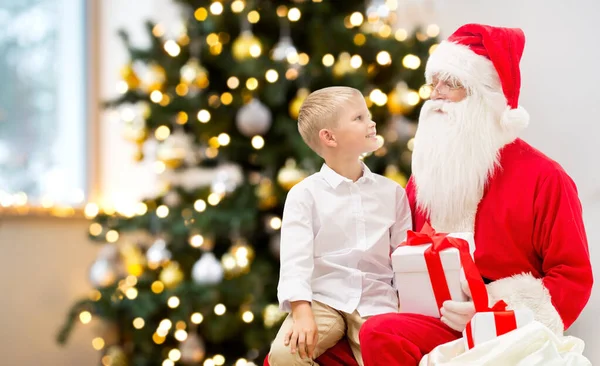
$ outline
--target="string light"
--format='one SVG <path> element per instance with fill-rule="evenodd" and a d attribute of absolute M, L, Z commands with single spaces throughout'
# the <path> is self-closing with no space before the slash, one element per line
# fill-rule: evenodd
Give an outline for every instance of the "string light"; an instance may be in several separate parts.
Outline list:
<path fill-rule="evenodd" d="M 164 285 L 161 281 L 154 281 L 151 286 L 151 290 L 156 294 L 158 294 L 164 291 L 165 286 Z"/>
<path fill-rule="evenodd" d="M 90 225 L 89 232 L 92 236 L 97 236 L 101 234 L 103 230 L 101 225 L 98 223 L 93 223 Z"/>
<path fill-rule="evenodd" d="M 198 121 L 202 123 L 206 123 L 210 121 L 211 117 L 211 116 L 210 112 L 204 109 L 203 109 L 198 112 L 197 117 Z"/>
<path fill-rule="evenodd" d="M 401 42 L 406 40 L 408 36 L 408 32 L 404 29 L 398 29 L 395 33 L 395 38 L 396 40 Z"/>
<path fill-rule="evenodd" d="M 226 309 L 225 305 L 221 304 L 216 304 L 214 308 L 214 313 L 219 316 L 225 314 L 226 310 Z"/>
<path fill-rule="evenodd" d="M 269 223 L 271 228 L 275 230 L 279 230 L 280 229 L 282 225 L 282 221 L 281 218 L 277 217 L 272 217 Z"/>
<path fill-rule="evenodd" d="M 145 320 L 140 317 L 138 317 L 133 320 L 133 324 L 134 328 L 138 329 L 142 329 L 145 325 Z"/>
<path fill-rule="evenodd" d="M 245 6 L 244 1 L 240 0 L 236 0 L 232 2 L 231 5 L 232 12 L 237 13 L 238 13 L 242 12 Z"/>
<path fill-rule="evenodd" d="M 96 217 L 99 212 L 99 208 L 97 204 L 93 203 L 89 203 L 85 206 L 84 213 L 84 214 L 87 219 L 92 219 Z"/>
<path fill-rule="evenodd" d="M 197 324 L 198 324 L 202 323 L 203 319 L 203 315 L 200 313 L 196 312 L 191 315 L 191 319 L 192 323 Z"/>
<path fill-rule="evenodd" d="M 168 299 L 167 303 L 170 308 L 176 308 L 180 305 L 180 301 L 178 297 L 174 296 L 173 296 Z"/>
<path fill-rule="evenodd" d="M 273 83 L 277 81 L 278 79 L 278 75 L 277 71 L 273 69 L 269 69 L 265 74 L 265 77 L 268 82 Z"/>
<path fill-rule="evenodd" d="M 223 4 L 218 1 L 214 1 L 210 6 L 209 8 L 211 13 L 214 15 L 220 15 L 223 11 Z"/>
<path fill-rule="evenodd" d="M 219 366 L 224 365 L 225 361 L 225 360 L 224 356 L 218 354 L 214 356 L 213 355 L 213 360 L 215 364 L 215 365 Z"/>
<path fill-rule="evenodd" d="M 181 354 L 180 350 L 176 349 L 173 349 L 169 351 L 168 355 L 169 359 L 176 362 L 177 361 L 181 358 Z"/>
<path fill-rule="evenodd" d="M 194 209 L 198 212 L 204 212 L 207 206 L 205 201 L 201 199 L 199 199 L 194 202 Z"/>
<path fill-rule="evenodd" d="M 262 136 L 257 135 L 253 137 L 252 136 L 251 143 L 253 147 L 254 148 L 258 150 L 263 148 L 261 147 L 264 147 L 265 142 Z"/>
<path fill-rule="evenodd" d="M 246 323 L 251 323 L 254 319 L 254 314 L 250 311 L 245 311 L 242 315 L 242 320 Z"/>
<path fill-rule="evenodd" d="M 259 14 L 256 10 L 253 10 L 249 12 L 247 16 L 248 21 L 253 24 L 257 23 L 260 19 L 260 15 Z"/>
<path fill-rule="evenodd" d="M 301 13 L 299 9 L 297 8 L 290 8 L 287 15 L 289 20 L 293 22 L 298 21 L 300 18 L 301 17 Z"/>
<path fill-rule="evenodd" d="M 358 69 L 362 64 L 362 58 L 359 56 L 361 55 L 354 55 L 351 57 L 350 64 L 353 68 Z"/>
<path fill-rule="evenodd" d="M 207 200 L 210 205 L 215 206 L 221 201 L 221 195 L 216 193 L 212 193 L 208 196 Z"/>
<path fill-rule="evenodd" d="M 246 85 L 247 89 L 251 90 L 255 90 L 258 86 L 258 81 L 256 78 L 252 77 L 246 81 Z"/>
<path fill-rule="evenodd" d="M 228 78 L 227 82 L 227 86 L 231 89 L 236 89 L 239 85 L 239 80 L 237 77 L 233 76 L 229 78 Z"/>
<path fill-rule="evenodd" d="M 334 56 L 330 54 L 327 54 L 323 56 L 322 61 L 323 65 L 327 67 L 329 67 L 333 65 L 335 61 L 335 60 Z"/>
<path fill-rule="evenodd" d="M 408 69 L 412 69 L 414 70 L 418 69 L 421 64 L 421 61 L 419 57 L 415 55 L 411 54 L 407 54 L 403 59 L 402 62 L 403 66 Z"/>
<path fill-rule="evenodd" d="M 156 215 L 160 218 L 165 218 L 167 217 L 169 213 L 169 209 L 168 207 L 164 205 L 160 205 L 156 210 Z"/>
<path fill-rule="evenodd" d="M 91 322 L 92 318 L 92 316 L 90 312 L 88 311 L 82 311 L 79 316 L 80 320 L 83 324 L 87 324 Z"/>
<path fill-rule="evenodd" d="M 203 21 L 207 19 L 208 13 L 206 9 L 202 7 L 199 8 L 195 10 L 197 11 L 194 12 L 194 17 L 199 21 Z"/>
<path fill-rule="evenodd" d="M 230 142 L 230 137 L 229 135 L 225 133 L 222 133 L 218 135 L 217 139 L 220 145 L 223 146 L 227 146 Z"/>
<path fill-rule="evenodd" d="M 360 26 L 363 22 L 364 18 L 361 12 L 354 12 L 350 17 L 350 22 L 352 26 L 356 27 Z"/>
<path fill-rule="evenodd" d="M 92 345 L 95 350 L 99 351 L 103 349 L 105 345 L 105 342 L 103 338 L 97 337 L 92 340 Z"/>
<path fill-rule="evenodd" d="M 164 49 L 170 56 L 175 57 L 179 55 L 181 50 L 180 46 L 174 41 L 173 40 L 169 40 L 167 41 L 166 41 L 163 47 Z"/>
<path fill-rule="evenodd" d="M 165 359 L 162 364 L 162 366 L 174 366 L 175 364 L 173 360 L 169 359 Z"/>
<path fill-rule="evenodd" d="M 204 238 L 202 235 L 196 234 L 197 235 L 193 235 L 190 239 L 189 242 L 192 247 L 197 248 L 201 247 L 204 242 Z"/>
<path fill-rule="evenodd" d="M 391 64 L 391 58 L 390 54 L 386 51 L 381 51 L 377 54 L 376 58 L 377 62 L 381 65 L 387 65 Z"/>
<path fill-rule="evenodd" d="M 164 125 L 160 125 L 155 131 L 155 136 L 157 140 L 162 141 L 166 139 L 170 136 L 171 133 L 170 128 Z"/>
<path fill-rule="evenodd" d="M 151 92 L 150 97 L 151 101 L 155 103 L 160 103 L 163 98 L 163 94 L 159 90 L 155 90 Z"/>
<path fill-rule="evenodd" d="M 125 291 L 125 295 L 128 299 L 132 300 L 135 299 L 138 295 L 138 291 L 137 289 L 132 287 L 133 288 L 129 288 Z"/>
<path fill-rule="evenodd" d="M 114 243 L 114 242 L 118 241 L 119 237 L 119 233 L 115 230 L 111 230 L 106 233 L 106 241 L 110 243 Z"/>
<path fill-rule="evenodd" d="M 242 358 L 241 358 L 236 361 L 235 366 L 247 366 L 248 362 L 246 359 Z"/>
<path fill-rule="evenodd" d="M 174 336 L 177 340 L 181 342 L 186 340 L 188 336 L 188 334 L 185 330 L 181 329 L 175 332 Z"/>
<path fill-rule="evenodd" d="M 440 29 L 438 25 L 434 24 L 430 24 L 427 28 L 426 32 L 428 36 L 433 38 L 438 36 L 440 32 Z"/>

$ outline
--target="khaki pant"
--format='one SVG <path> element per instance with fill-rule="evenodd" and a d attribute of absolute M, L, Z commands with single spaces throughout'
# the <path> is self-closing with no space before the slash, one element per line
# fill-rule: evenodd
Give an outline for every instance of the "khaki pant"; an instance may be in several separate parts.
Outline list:
<path fill-rule="evenodd" d="M 314 353 L 314 358 L 317 358 L 334 345 L 346 335 L 355 358 L 360 366 L 364 366 L 363 365 L 359 342 L 359 330 L 365 320 L 355 311 L 351 314 L 345 313 L 334 309 L 320 302 L 312 301 L 312 308 L 318 332 L 318 338 Z M 297 349 L 295 354 L 292 354 L 290 346 L 285 346 L 284 342 L 284 338 L 293 325 L 293 320 L 291 314 L 289 314 L 282 325 L 274 341 L 271 346 L 269 357 L 269 362 L 270 366 L 283 366 L 318 365 L 314 360 L 306 358 L 303 361 Z"/>

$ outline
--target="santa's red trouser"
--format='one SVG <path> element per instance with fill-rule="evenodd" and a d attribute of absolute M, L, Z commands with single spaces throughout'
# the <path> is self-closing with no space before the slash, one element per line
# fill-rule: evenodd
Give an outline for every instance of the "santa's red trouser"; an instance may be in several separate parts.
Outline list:
<path fill-rule="evenodd" d="M 436 318 L 417 314 L 395 313 L 390 313 L 371 317 L 362 325 L 359 336 L 363 359 L 365 366 L 416 366 L 424 355 L 428 354 L 431 350 L 437 346 L 460 338 L 462 334 L 453 330 Z"/>

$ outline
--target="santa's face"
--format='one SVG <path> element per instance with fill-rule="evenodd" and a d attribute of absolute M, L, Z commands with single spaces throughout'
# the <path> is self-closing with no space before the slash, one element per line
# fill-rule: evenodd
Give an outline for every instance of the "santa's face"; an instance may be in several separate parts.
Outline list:
<path fill-rule="evenodd" d="M 468 94 L 462 87 L 465 94 L 462 99 L 455 101 L 446 97 L 441 97 L 442 92 L 434 91 L 433 99 L 426 102 L 422 108 L 415 140 L 412 162 L 412 170 L 417 189 L 417 201 L 419 209 L 424 210 L 430 217 L 432 226 L 437 230 L 446 232 L 473 231 L 475 213 L 488 179 L 498 164 L 498 150 L 509 141 L 500 124 L 500 117 L 505 104 L 505 99 L 498 98 L 472 91 Z M 450 90 L 456 92 L 459 88 Z"/>

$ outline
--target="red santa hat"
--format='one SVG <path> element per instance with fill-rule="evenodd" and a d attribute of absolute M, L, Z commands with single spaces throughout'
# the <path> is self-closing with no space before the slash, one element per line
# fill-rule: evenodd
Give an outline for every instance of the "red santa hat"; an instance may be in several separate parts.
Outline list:
<path fill-rule="evenodd" d="M 506 128 L 519 130 L 527 126 L 529 119 L 528 113 L 518 104 L 521 82 L 519 63 L 524 49 L 525 39 L 523 31 L 518 28 L 506 28 L 477 24 L 468 24 L 460 27 L 445 41 L 441 42 L 429 58 L 426 68 L 426 76 L 429 81 L 433 75 L 438 73 L 449 74 L 457 78 L 469 88 L 477 88 L 498 86 L 498 80 L 506 99 L 507 108 L 502 116 L 502 123 Z"/>

